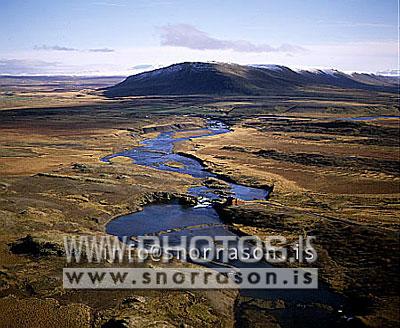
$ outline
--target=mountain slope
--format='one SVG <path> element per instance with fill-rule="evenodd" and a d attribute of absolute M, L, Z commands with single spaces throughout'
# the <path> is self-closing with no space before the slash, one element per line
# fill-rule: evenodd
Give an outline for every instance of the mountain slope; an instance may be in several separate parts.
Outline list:
<path fill-rule="evenodd" d="M 111 97 L 142 95 L 200 95 L 204 94 L 211 95 L 265 95 L 294 90 L 299 87 L 314 86 L 332 86 L 344 88 L 356 88 L 361 89 L 395 91 L 396 85 L 388 80 L 383 81 L 375 76 L 354 76 L 333 70 L 295 71 L 285 66 L 271 65 L 252 65 L 246 66 L 234 64 L 216 63 L 186 62 L 131 76 L 115 86 L 104 89 L 104 95 Z"/>

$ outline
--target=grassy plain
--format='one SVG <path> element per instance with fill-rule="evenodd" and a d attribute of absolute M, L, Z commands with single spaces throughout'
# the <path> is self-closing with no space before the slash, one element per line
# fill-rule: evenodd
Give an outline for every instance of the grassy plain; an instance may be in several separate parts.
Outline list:
<path fill-rule="evenodd" d="M 292 241 L 299 235 L 312 235 L 317 237 L 316 243 L 319 255 L 318 262 L 322 279 L 336 291 L 348 296 L 351 311 L 360 316 L 365 324 L 378 327 L 394 325 L 398 320 L 398 295 L 395 291 L 398 285 L 399 260 L 398 245 L 400 180 L 399 175 L 399 119 L 372 120 L 363 122 L 347 121 L 314 115 L 282 117 L 267 116 L 259 117 L 227 117 L 225 121 L 232 122 L 233 133 L 201 138 L 179 144 L 175 150 L 197 157 L 213 172 L 247 185 L 256 186 L 274 185 L 274 190 L 269 201 L 256 201 L 225 208 L 222 216 L 242 233 L 264 237 L 270 235 L 283 235 Z M 245 312 L 257 313 L 259 304 L 252 309 L 245 301 Z"/>
<path fill-rule="evenodd" d="M 328 89 L 299 90 L 298 94 L 264 97 L 137 97 L 110 100 L 93 91 L 85 91 L 83 97 L 76 97 L 80 90 L 45 90 L 46 96 L 39 96 L 38 86 L 29 89 L 16 85 L 2 87 L 3 97 L 11 97 L 1 105 L 0 120 L 0 297 L 0 321 L 14 327 L 41 326 L 93 327 L 108 324 L 135 327 L 152 326 L 175 327 L 215 327 L 250 326 L 277 327 L 282 304 L 267 306 L 261 302 L 237 298 L 237 292 L 198 292 L 66 291 L 62 289 L 61 273 L 66 259 L 53 254 L 14 254 L 10 245 L 30 234 L 40 246 L 47 243 L 61 248 L 63 236 L 81 234 L 104 236 L 106 223 L 117 216 L 140 210 L 144 204 L 158 200 L 159 191 L 175 195 L 183 194 L 197 180 L 186 175 L 141 167 L 119 157 L 110 164 L 99 161 L 103 156 L 136 146 L 145 138 L 156 135 L 159 131 L 202 128 L 205 116 L 222 119 L 231 125 L 233 132 L 225 135 L 197 138 L 177 145 L 176 150 L 197 157 L 212 171 L 244 184 L 255 186 L 275 185 L 270 201 L 256 201 L 225 208 L 224 219 L 235 228 L 246 234 L 257 235 L 282 234 L 290 240 L 301 234 L 315 235 L 322 278 L 331 288 L 349 298 L 353 313 L 368 327 L 397 326 L 399 321 L 397 309 L 398 264 L 399 156 L 399 123 L 398 119 L 352 122 L 335 119 L 352 116 L 398 115 L 398 97 L 393 94 Z M 32 93 L 41 100 L 34 102 L 17 99 Z M 179 132 L 177 136 L 184 136 L 188 132 Z"/>

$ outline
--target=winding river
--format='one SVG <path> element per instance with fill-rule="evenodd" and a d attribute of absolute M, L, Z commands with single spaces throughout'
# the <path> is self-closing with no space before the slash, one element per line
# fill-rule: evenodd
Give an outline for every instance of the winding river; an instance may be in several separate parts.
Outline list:
<path fill-rule="evenodd" d="M 154 204 L 146 205 L 142 211 L 122 216 L 110 221 L 106 227 L 107 233 L 120 237 L 125 236 L 137 236 L 161 233 L 169 237 L 170 242 L 178 241 L 181 236 L 191 237 L 196 236 L 238 236 L 223 223 L 216 211 L 212 206 L 212 201 L 222 197 L 219 191 L 205 185 L 201 186 L 194 186 L 188 190 L 188 194 L 195 196 L 199 199 L 199 204 L 195 206 L 180 205 L 176 200 L 165 204 Z M 153 138 L 144 140 L 141 146 L 105 157 L 101 160 L 106 162 L 115 157 L 122 156 L 130 158 L 136 164 L 163 170 L 188 174 L 196 178 L 206 179 L 211 178 L 220 179 L 217 175 L 207 171 L 201 163 L 195 159 L 174 153 L 174 143 L 190 139 L 226 133 L 231 132 L 227 125 L 217 121 L 209 121 L 208 126 L 204 130 L 209 134 L 200 136 L 196 135 L 179 138 L 174 137 L 175 132 L 164 132 Z M 319 327 L 319 323 L 314 320 L 318 319 L 324 321 L 326 327 L 336 327 L 339 319 L 337 312 L 327 311 L 321 308 L 307 312 L 307 304 L 320 303 L 338 310 L 343 306 L 344 298 L 332 292 L 320 284 L 320 288 L 316 290 L 240 290 L 241 295 L 260 299 L 275 300 L 279 299 L 289 303 L 298 305 L 277 312 L 281 326 L 290 326 L 296 318 L 296 314 L 300 311 L 303 322 L 299 327 Z M 228 182 L 227 195 L 245 200 L 264 200 L 268 198 L 268 190 Z M 267 263 L 248 264 L 238 261 L 233 261 L 228 264 L 236 268 L 247 267 L 272 267 Z M 171 166 L 171 162 L 180 164 Z M 214 263 L 209 266 L 219 267 Z M 304 306 L 299 308 L 298 304 Z"/>
<path fill-rule="evenodd" d="M 172 229 L 179 229 L 179 232 L 170 232 L 170 238 L 184 234 L 191 235 L 205 235 L 210 236 L 221 235 L 233 235 L 223 224 L 218 215 L 211 205 L 212 200 L 220 199 L 219 190 L 205 186 L 194 186 L 188 190 L 188 194 L 197 197 L 199 201 L 199 205 L 192 207 L 183 206 L 174 201 L 169 204 L 155 204 L 146 206 L 143 211 L 120 217 L 110 222 L 107 226 L 107 232 L 112 235 L 123 236 L 135 236 L 160 232 Z M 134 163 L 162 170 L 188 174 L 196 178 L 218 178 L 218 176 L 204 169 L 203 165 L 195 159 L 174 153 L 174 143 L 195 138 L 195 136 L 180 138 L 174 138 L 174 132 L 164 132 L 154 138 L 143 141 L 143 146 L 135 148 L 103 158 L 106 162 L 115 157 L 120 156 L 131 158 Z M 246 186 L 229 182 L 223 182 L 229 186 L 226 191 L 227 195 L 245 200 L 267 199 L 269 190 Z M 226 133 L 230 132 L 229 128 L 221 122 L 210 121 L 206 130 L 208 136 Z M 203 228 L 185 230 L 185 227 L 197 226 L 203 224 Z M 172 162 L 180 164 L 173 166 L 167 164 Z"/>

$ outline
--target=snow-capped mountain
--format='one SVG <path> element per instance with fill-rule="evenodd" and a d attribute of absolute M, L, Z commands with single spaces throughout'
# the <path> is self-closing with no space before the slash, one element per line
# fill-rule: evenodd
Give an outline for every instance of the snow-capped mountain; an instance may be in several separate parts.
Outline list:
<path fill-rule="evenodd" d="M 112 87 L 105 89 L 105 95 L 112 97 L 117 96 L 144 95 L 196 95 L 200 94 L 221 95 L 263 95 L 287 92 L 303 87 L 319 86 L 384 91 L 396 91 L 398 79 L 371 74 L 356 73 L 348 74 L 332 69 L 293 70 L 283 65 L 244 65 L 210 62 L 184 62 L 130 76 L 122 82 Z"/>

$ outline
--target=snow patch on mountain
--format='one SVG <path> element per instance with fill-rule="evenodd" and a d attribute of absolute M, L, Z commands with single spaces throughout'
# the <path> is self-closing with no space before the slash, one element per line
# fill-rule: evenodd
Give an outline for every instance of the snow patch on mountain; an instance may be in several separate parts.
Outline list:
<path fill-rule="evenodd" d="M 315 74 L 324 75 L 328 75 L 335 78 L 339 78 L 341 74 L 342 76 L 344 73 L 334 69 L 324 69 L 312 68 L 310 69 L 293 69 L 298 73 L 304 75 Z"/>
<path fill-rule="evenodd" d="M 277 71 L 281 71 L 285 69 L 287 67 L 283 66 L 274 64 L 252 64 L 247 66 L 259 68 L 264 68 L 270 70 Z"/>

